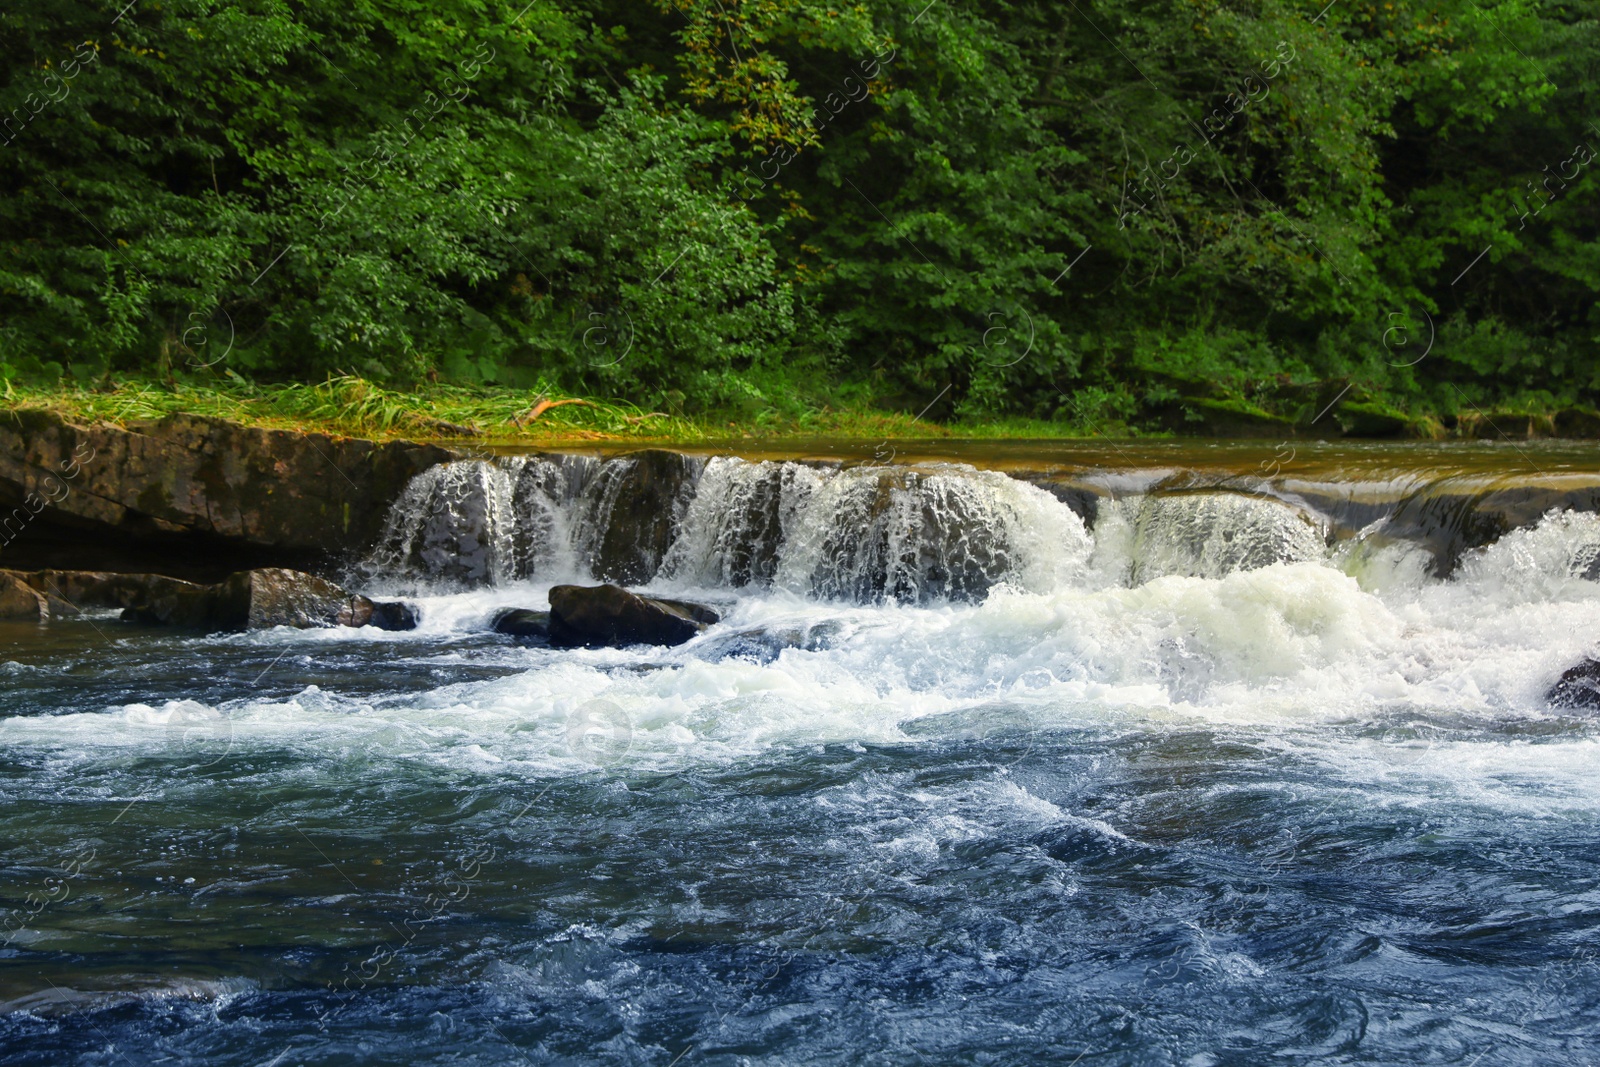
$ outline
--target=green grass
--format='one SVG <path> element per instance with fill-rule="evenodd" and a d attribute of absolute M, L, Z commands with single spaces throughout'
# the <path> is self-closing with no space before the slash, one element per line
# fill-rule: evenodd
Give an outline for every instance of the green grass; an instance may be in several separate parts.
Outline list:
<path fill-rule="evenodd" d="M 357 377 L 339 376 L 318 384 L 260 384 L 238 379 L 222 384 L 179 383 L 174 387 L 147 380 L 126 380 L 108 388 L 65 383 L 49 385 L 2 381 L 0 395 L 9 407 L 47 409 L 78 421 L 101 421 L 124 424 L 182 414 L 219 418 L 258 427 L 317 431 L 364 438 L 546 443 L 616 440 L 684 443 L 817 437 L 866 440 L 956 437 L 1001 438 L 1051 438 L 1092 436 L 1083 429 L 1060 423 L 1015 419 L 943 426 L 898 413 L 869 410 L 811 409 L 794 416 L 731 419 L 726 415 L 684 416 L 642 409 L 625 401 L 573 397 L 551 389 L 518 390 L 431 385 L 412 391 L 395 391 Z"/>

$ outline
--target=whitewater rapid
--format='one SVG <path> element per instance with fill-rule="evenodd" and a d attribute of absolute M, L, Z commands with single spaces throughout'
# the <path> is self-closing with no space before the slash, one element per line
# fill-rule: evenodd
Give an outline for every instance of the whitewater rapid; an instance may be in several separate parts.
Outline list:
<path fill-rule="evenodd" d="M 718 572 L 705 546 L 674 554 L 649 591 L 705 599 L 724 612 L 723 622 L 676 649 L 566 650 L 524 647 L 486 633 L 497 610 L 545 606 L 546 581 L 526 579 L 470 591 L 419 596 L 421 627 L 412 633 L 288 630 L 183 639 L 196 656 L 247 648 L 264 666 L 260 683 L 219 700 L 137 701 L 45 717 L 26 715 L 0 719 L 0 741 L 59 747 L 69 760 L 183 744 L 197 751 L 287 748 L 314 757 L 358 749 L 374 759 L 421 760 L 467 774 L 587 773 L 596 766 L 594 743 L 573 741 L 598 731 L 605 765 L 654 772 L 828 744 L 894 744 L 973 731 L 1050 732 L 1097 723 L 1128 729 L 1202 723 L 1260 726 L 1360 721 L 1383 722 L 1397 761 L 1416 762 L 1404 724 L 1496 723 L 1563 719 L 1544 704 L 1543 693 L 1561 672 L 1594 650 L 1600 630 L 1600 584 L 1581 576 L 1600 551 L 1600 519 L 1560 512 L 1470 555 L 1450 580 L 1428 578 L 1416 546 L 1316 548 L 1318 557 L 1208 575 L 1168 574 L 1131 582 L 1133 526 L 1103 518 L 1092 538 L 1075 515 L 1045 498 L 1065 544 L 1062 567 L 1020 569 L 1021 581 L 999 583 L 978 602 L 823 601 L 775 583 L 743 590 L 698 580 Z M 347 654 L 374 664 L 373 692 L 354 697 L 313 684 L 282 694 L 298 663 Z M 495 675 L 386 692 L 381 678 L 385 659 L 404 660 L 410 669 Z M 1586 751 L 1593 742 L 1584 734 L 1569 741 Z"/>

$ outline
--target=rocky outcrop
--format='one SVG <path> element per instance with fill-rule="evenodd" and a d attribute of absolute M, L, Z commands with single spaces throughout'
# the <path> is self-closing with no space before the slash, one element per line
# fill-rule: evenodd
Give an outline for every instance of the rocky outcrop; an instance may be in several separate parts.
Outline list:
<path fill-rule="evenodd" d="M 687 602 L 640 596 L 616 585 L 608 584 L 594 587 L 559 585 L 550 590 L 549 643 L 557 647 L 624 647 L 634 645 L 677 645 L 686 642 L 720 619 L 718 613 L 707 607 Z"/>
<path fill-rule="evenodd" d="M 26 583 L 19 575 L 4 572 L 0 572 L 0 620 L 19 621 L 41 621 L 49 618 L 49 611 L 45 597 Z"/>
<path fill-rule="evenodd" d="M 352 595 L 335 584 L 309 574 L 278 568 L 264 568 L 236 573 L 223 582 L 207 586 L 171 582 L 125 609 L 124 618 L 145 623 L 233 631 L 263 629 L 281 626 L 300 628 L 373 625 L 384 630 L 413 629 L 418 621 L 414 610 L 403 604 L 378 604 L 363 596 Z"/>
<path fill-rule="evenodd" d="M 155 574 L 124 574 L 93 571 L 42 570 L 28 572 L 0 571 L 0 588 L 23 586 L 34 591 L 45 607 L 44 617 L 69 618 L 89 610 L 125 608 L 142 603 L 175 604 L 191 599 L 206 587 L 191 582 Z"/>
<path fill-rule="evenodd" d="M 89 564 L 110 563 L 117 550 L 150 548 L 182 565 L 186 554 L 199 547 L 224 560 L 230 553 L 276 553 L 285 560 L 320 558 L 365 548 L 377 536 L 387 509 L 416 473 L 455 455 L 444 448 L 407 442 L 377 443 L 322 434 L 250 428 L 222 420 L 180 415 L 125 426 L 77 424 L 42 410 L 13 410 L 0 417 L 0 543 L 13 558 L 25 546 L 44 552 L 55 530 L 92 534 L 77 547 L 78 558 Z"/>
<path fill-rule="evenodd" d="M 42 619 L 75 614 L 94 609 L 122 608 L 125 619 L 146 624 L 233 631 L 274 627 L 367 626 L 388 630 L 413 630 L 419 622 L 414 608 L 400 602 L 376 602 L 312 575 L 276 567 L 240 572 L 219 583 L 207 585 L 159 575 L 50 570 L 29 572 L 0 571 L 0 619 Z"/>
<path fill-rule="evenodd" d="M 1589 659 L 1563 673 L 1556 683 L 1546 694 L 1547 701 L 1555 708 L 1578 710 L 1600 710 L 1600 661 Z"/>

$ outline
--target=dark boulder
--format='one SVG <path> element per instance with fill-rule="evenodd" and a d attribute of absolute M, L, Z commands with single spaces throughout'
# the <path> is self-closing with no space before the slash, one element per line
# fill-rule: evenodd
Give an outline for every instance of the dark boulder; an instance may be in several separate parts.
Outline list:
<path fill-rule="evenodd" d="M 414 630 L 419 625 L 420 619 L 416 609 L 410 605 L 402 602 L 374 602 L 371 619 L 368 625 L 386 631 L 396 632 Z"/>
<path fill-rule="evenodd" d="M 123 609 L 122 620 L 143 624 L 198 629 L 229 629 L 234 627 L 218 624 L 220 586 L 209 586 L 177 580 L 150 583 Z"/>
<path fill-rule="evenodd" d="M 641 644 L 656 645 L 677 645 L 686 642 L 719 619 L 716 612 L 701 605 L 644 597 L 616 585 L 608 584 L 594 587 L 564 585 L 552 587 L 549 594 L 550 604 L 549 642 L 556 647 L 622 647 Z"/>
<path fill-rule="evenodd" d="M 548 641 L 549 637 L 551 613 L 526 609 L 508 609 L 497 614 L 491 621 L 491 627 L 494 632 L 513 637 L 538 639 Z"/>
<path fill-rule="evenodd" d="M 260 629 L 281 626 L 307 628 L 340 625 L 342 614 L 349 618 L 352 597 L 337 585 L 306 573 L 280 568 L 263 568 L 236 573 L 215 587 L 214 625 L 227 630 Z"/>
<path fill-rule="evenodd" d="M 1553 707 L 1567 709 L 1600 710 L 1600 661 L 1589 659 L 1566 671 L 1545 695 L 1547 700 Z"/>
<path fill-rule="evenodd" d="M 375 602 L 364 596 L 350 595 L 345 607 L 340 610 L 336 619 L 337 625 L 352 627 L 370 626 L 387 631 L 407 631 L 416 629 L 419 621 L 416 611 L 410 605 L 400 602 Z"/>

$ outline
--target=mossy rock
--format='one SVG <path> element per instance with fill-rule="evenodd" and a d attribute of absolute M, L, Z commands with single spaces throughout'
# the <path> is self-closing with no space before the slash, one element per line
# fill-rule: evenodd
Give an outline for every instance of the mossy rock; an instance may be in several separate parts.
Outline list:
<path fill-rule="evenodd" d="M 1143 378 L 1150 384 L 1170 391 L 1168 395 L 1175 393 L 1184 398 L 1186 403 L 1191 398 L 1199 398 L 1209 400 L 1226 400 L 1226 387 L 1217 381 L 1177 374 L 1169 371 L 1151 368 L 1147 368 L 1140 372 Z"/>
<path fill-rule="evenodd" d="M 1571 407 L 1558 412 L 1554 417 L 1554 429 L 1558 436 L 1568 438 L 1595 439 L 1600 437 L 1600 411 L 1587 407 Z"/>
<path fill-rule="evenodd" d="M 1558 436 L 1559 432 L 1554 416 L 1523 411 L 1490 411 L 1468 410 L 1457 414 L 1456 436 L 1486 440 L 1519 440 Z"/>
<path fill-rule="evenodd" d="M 1409 436 L 1413 420 L 1398 410 L 1377 402 L 1347 402 L 1341 404 L 1333 415 L 1346 437 L 1385 438 Z"/>
<path fill-rule="evenodd" d="M 1272 414 L 1246 401 L 1235 398 L 1216 399 L 1203 397 L 1187 396 L 1180 399 L 1182 415 L 1171 422 L 1171 428 L 1178 433 L 1225 437 L 1273 438 L 1282 439 L 1295 436 L 1295 427 L 1289 420 Z"/>

